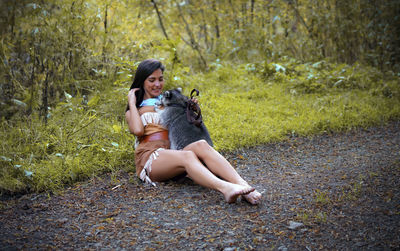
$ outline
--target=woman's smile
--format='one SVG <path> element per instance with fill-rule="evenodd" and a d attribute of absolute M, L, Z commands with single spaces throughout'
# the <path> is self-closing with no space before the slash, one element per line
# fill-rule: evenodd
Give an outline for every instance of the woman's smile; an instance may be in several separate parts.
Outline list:
<path fill-rule="evenodd" d="M 144 95 L 144 99 L 153 98 L 158 96 L 162 93 L 164 82 L 162 69 L 156 69 L 144 82 L 144 89 L 145 93 Z"/>

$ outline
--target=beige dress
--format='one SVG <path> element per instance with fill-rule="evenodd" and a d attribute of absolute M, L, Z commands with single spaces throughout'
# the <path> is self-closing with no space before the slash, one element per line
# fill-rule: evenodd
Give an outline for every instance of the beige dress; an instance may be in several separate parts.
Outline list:
<path fill-rule="evenodd" d="M 151 167 L 152 163 L 158 156 L 160 151 L 170 148 L 170 144 L 169 140 L 160 140 L 143 143 L 139 143 L 140 139 L 136 139 L 135 148 L 135 157 L 136 173 L 141 180 L 154 186 L 156 185 L 150 178 Z M 152 134 L 158 132 L 166 130 L 166 128 L 162 127 L 160 123 L 160 115 L 156 112 L 146 112 L 141 115 L 141 119 L 144 126 L 144 136 Z"/>

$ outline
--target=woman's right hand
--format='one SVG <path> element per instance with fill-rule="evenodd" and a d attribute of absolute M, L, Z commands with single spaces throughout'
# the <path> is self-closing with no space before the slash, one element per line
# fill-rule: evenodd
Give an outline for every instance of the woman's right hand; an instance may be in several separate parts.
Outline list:
<path fill-rule="evenodd" d="M 135 106 L 136 106 L 136 97 L 135 92 L 141 89 L 139 88 L 134 88 L 130 90 L 128 94 L 128 101 L 130 105 Z"/>

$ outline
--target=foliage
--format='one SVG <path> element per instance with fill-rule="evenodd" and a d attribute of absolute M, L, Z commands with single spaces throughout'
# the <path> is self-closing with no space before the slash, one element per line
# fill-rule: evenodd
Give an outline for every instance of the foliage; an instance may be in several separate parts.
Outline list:
<path fill-rule="evenodd" d="M 216 72 L 189 77 L 192 84 L 184 86 L 189 90 L 194 87 L 203 91 L 200 100 L 208 127 L 218 149 L 229 150 L 244 146 L 248 146 L 282 139 L 290 135 L 306 135 L 312 133 L 320 133 L 330 131 L 346 130 L 358 126 L 367 126 L 398 118 L 400 110 L 399 78 L 395 76 L 382 77 L 372 68 L 359 66 L 354 68 L 347 66 L 328 63 L 317 72 L 325 72 L 319 77 L 303 82 L 315 69 L 309 66 L 318 64 L 299 64 L 291 70 L 296 63 L 287 63 L 281 62 L 267 64 L 267 68 L 273 68 L 272 73 L 265 77 L 265 63 L 257 66 L 247 64 L 236 67 L 229 65 L 220 65 Z M 351 84 L 334 85 L 333 79 L 337 79 L 337 71 L 341 68 L 348 69 L 341 73 L 344 79 L 351 79 Z M 374 78 L 376 74 L 383 79 L 378 80 Z M 188 83 L 189 79 L 183 81 Z"/>
<path fill-rule="evenodd" d="M 38 118 L 27 119 L 23 118 L 19 121 L 1 121 L 1 149 L 0 154 L 2 162 L 0 184 L 2 191 L 19 192 L 53 190 L 61 188 L 67 184 L 85 179 L 101 173 L 119 170 L 130 170 L 134 167 L 133 148 L 133 139 L 126 130 L 127 127 L 119 114 L 123 114 L 123 105 L 117 97 L 125 97 L 121 92 L 126 90 L 118 89 L 95 95 L 86 103 L 82 97 L 73 97 L 66 93 L 66 101 L 58 104 L 55 108 L 50 110 L 47 126 L 43 126 Z M 120 109 L 112 110 L 108 109 L 109 105 Z"/>
<path fill-rule="evenodd" d="M 42 119 L 46 119 L 48 108 L 63 100 L 64 92 L 86 95 L 104 87 L 101 80 L 107 78 L 111 84 L 123 68 L 149 57 L 161 58 L 166 64 L 172 77 L 184 65 L 191 71 L 213 70 L 217 61 L 229 61 L 241 64 L 280 61 L 288 56 L 305 62 L 330 60 L 351 65 L 358 62 L 372 66 L 383 71 L 392 70 L 398 74 L 400 54 L 399 38 L 400 6 L 398 1 L 379 2 L 366 0 L 346 2 L 342 1 L 290 0 L 258 1 L 230 0 L 218 1 L 212 0 L 190 1 L 145 1 L 141 0 L 121 1 L 74 0 L 60 1 L 7 1 L 1 1 L 0 55 L 1 59 L 0 70 L 1 87 L 0 92 L 0 116 L 8 119 L 19 113 L 29 114 L 39 112 Z M 136 67 L 129 67 L 130 75 Z M 313 89 L 324 88 L 318 84 Z M 334 83 L 343 83 L 338 78 Z"/>
<path fill-rule="evenodd" d="M 188 69 L 178 68 L 166 88 L 182 86 L 187 93 L 194 87 L 201 91 L 199 99 L 207 126 L 218 150 L 227 150 L 279 140 L 291 135 L 305 135 L 333 130 L 344 130 L 359 126 L 369 126 L 400 117 L 399 78 L 394 76 L 385 77 L 372 68 L 354 67 L 326 63 L 318 69 L 319 78 L 314 78 L 304 84 L 301 80 L 316 70 L 317 64 L 297 64 L 289 60 L 288 62 L 236 65 L 216 63 L 214 72 L 191 74 L 187 74 Z M 123 116 L 124 112 L 129 75 L 126 69 L 112 87 L 93 93 L 88 100 L 79 95 L 75 96 L 65 93 L 65 100 L 49 110 L 47 124 L 43 126 L 38 116 L 9 121 L 3 120 L 1 124 L 1 149 L 2 173 L 0 184 L 3 191 L 34 191 L 53 190 L 106 171 L 133 170 L 134 166 L 133 149 L 134 139 L 129 133 Z M 344 79 L 353 78 L 352 85 L 334 85 L 332 79 L 337 77 L 338 69 L 347 69 L 341 72 Z M 309 91 L 316 81 L 325 87 L 316 91 Z M 370 77 L 365 76 L 364 72 L 371 72 Z M 383 82 L 386 77 L 388 83 Z"/>
<path fill-rule="evenodd" d="M 167 81 L 166 89 L 181 85 L 188 93 L 194 86 L 201 91 L 200 100 L 207 125 L 218 150 L 228 150 L 278 140 L 291 135 L 305 135 L 380 123 L 399 117 L 399 39 L 400 6 L 398 1 L 377 2 L 368 0 L 352 1 L 281 0 L 265 1 L 223 0 L 179 1 L 154 1 L 133 0 L 99 1 L 95 0 L 15 1 L 6 0 L 1 2 L 0 57 L 0 119 L 1 123 L 0 186 L 2 191 L 18 192 L 52 190 L 105 171 L 133 168 L 133 139 L 126 130 L 124 119 L 126 93 L 139 61 L 151 57 L 161 59 L 167 67 L 165 74 Z"/>
<path fill-rule="evenodd" d="M 257 61 L 266 57 L 276 61 L 283 56 L 290 56 L 306 61 L 314 61 L 329 58 L 343 63 L 352 64 L 358 61 L 369 64 L 382 70 L 393 69 L 398 72 L 400 52 L 399 48 L 400 6 L 399 1 L 388 1 L 380 2 L 367 0 L 353 1 L 284 0 L 262 1 L 225 0 L 221 1 L 209 0 L 199 1 L 159 1 L 158 8 L 162 10 L 163 30 L 169 37 L 180 38 L 183 43 L 179 44 L 177 48 L 181 59 L 193 66 L 208 67 L 210 63 L 217 59 L 239 61 Z"/>

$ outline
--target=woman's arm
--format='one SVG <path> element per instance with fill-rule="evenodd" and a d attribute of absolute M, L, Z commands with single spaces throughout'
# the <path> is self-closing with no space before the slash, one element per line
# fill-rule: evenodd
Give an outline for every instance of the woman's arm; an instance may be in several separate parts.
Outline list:
<path fill-rule="evenodd" d="M 138 88 L 134 88 L 129 91 L 128 98 L 129 109 L 126 113 L 126 118 L 130 132 L 136 136 L 142 136 L 144 132 L 144 127 L 140 117 L 139 112 L 136 106 L 136 99 L 135 92 L 140 89 Z"/>

